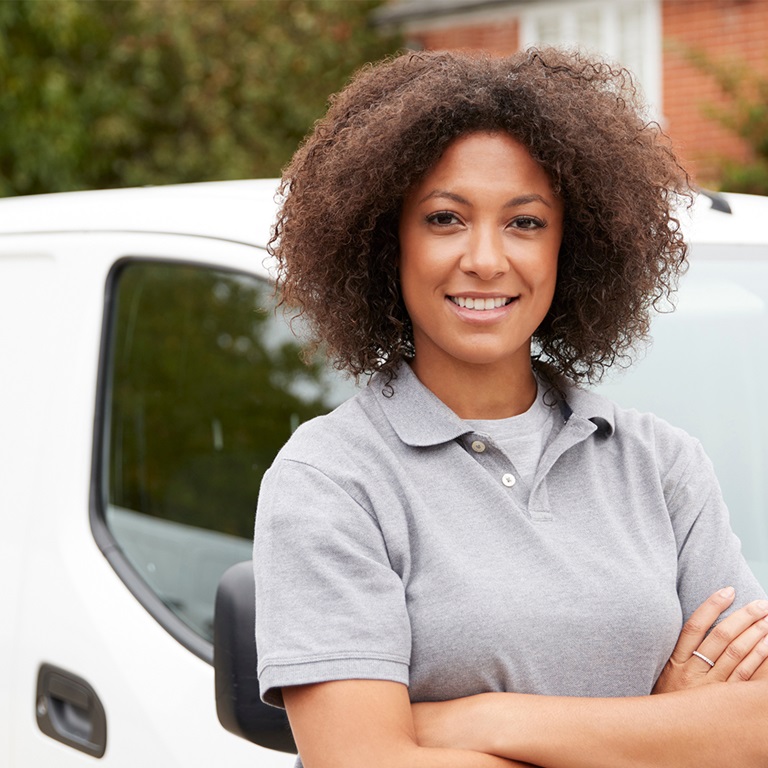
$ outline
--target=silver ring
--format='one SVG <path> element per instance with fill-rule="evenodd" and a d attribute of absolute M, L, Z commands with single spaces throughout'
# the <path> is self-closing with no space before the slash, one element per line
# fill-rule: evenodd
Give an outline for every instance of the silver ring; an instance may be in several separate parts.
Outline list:
<path fill-rule="evenodd" d="M 715 662 L 710 659 L 698 651 L 694 650 L 693 655 L 699 658 L 705 662 L 711 667 L 715 667 Z"/>

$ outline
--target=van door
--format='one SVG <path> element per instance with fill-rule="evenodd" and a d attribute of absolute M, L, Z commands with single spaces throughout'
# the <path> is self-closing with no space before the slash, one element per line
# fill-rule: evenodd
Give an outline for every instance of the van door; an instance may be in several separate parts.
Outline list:
<path fill-rule="evenodd" d="M 231 563 L 250 558 L 253 517 L 260 478 L 281 445 L 300 422 L 339 404 L 351 391 L 320 366 L 304 367 L 297 341 L 275 310 L 272 286 L 260 273 L 264 252 L 244 245 L 175 235 L 34 235 L 53 265 L 50 300 L 36 306 L 38 336 L 18 347 L 14 368 L 33 372 L 29 402 L 20 402 L 11 425 L 13 439 L 36 447 L 16 457 L 24 466 L 13 492 L 13 518 L 27 521 L 14 562 L 21 583 L 14 627 L 3 662 L 10 674 L 10 766 L 79 765 L 98 759 L 109 765 L 288 767 L 294 763 L 291 755 L 250 745 L 223 730 L 215 714 L 211 640 L 215 589 L 221 575 Z M 3 517 L 9 515 L 10 494 L 3 493 Z M 34 289 L 18 284 L 20 294 Z"/>

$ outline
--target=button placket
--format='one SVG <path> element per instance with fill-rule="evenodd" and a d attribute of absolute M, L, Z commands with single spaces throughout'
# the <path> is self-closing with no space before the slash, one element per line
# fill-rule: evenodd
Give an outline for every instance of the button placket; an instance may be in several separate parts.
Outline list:
<path fill-rule="evenodd" d="M 478 461 L 482 455 L 481 463 L 500 484 L 511 490 L 518 485 L 518 479 L 514 472 L 514 467 L 505 452 L 494 445 L 490 438 L 484 435 L 474 434 L 467 434 L 465 438 L 465 445 Z"/>

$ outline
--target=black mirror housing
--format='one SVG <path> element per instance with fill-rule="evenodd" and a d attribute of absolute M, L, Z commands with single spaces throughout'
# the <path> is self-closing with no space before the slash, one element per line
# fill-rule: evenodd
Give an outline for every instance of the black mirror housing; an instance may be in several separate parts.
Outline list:
<path fill-rule="evenodd" d="M 257 653 L 255 639 L 255 590 L 251 560 L 231 566 L 221 578 L 216 595 L 214 621 L 214 660 L 216 708 L 220 723 L 230 732 L 256 744 L 275 750 L 292 753 L 297 752 L 286 714 L 283 710 L 265 704 L 261 701 L 257 673 Z"/>

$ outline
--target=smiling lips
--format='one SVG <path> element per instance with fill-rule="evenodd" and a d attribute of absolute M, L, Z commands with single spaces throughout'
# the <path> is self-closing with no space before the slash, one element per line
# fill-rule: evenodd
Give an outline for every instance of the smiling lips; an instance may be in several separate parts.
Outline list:
<path fill-rule="evenodd" d="M 458 306 L 463 308 L 483 311 L 496 309 L 506 305 L 512 302 L 515 297 L 495 297 L 485 298 L 479 297 L 475 298 L 471 297 L 463 297 L 447 296 L 451 301 Z"/>

